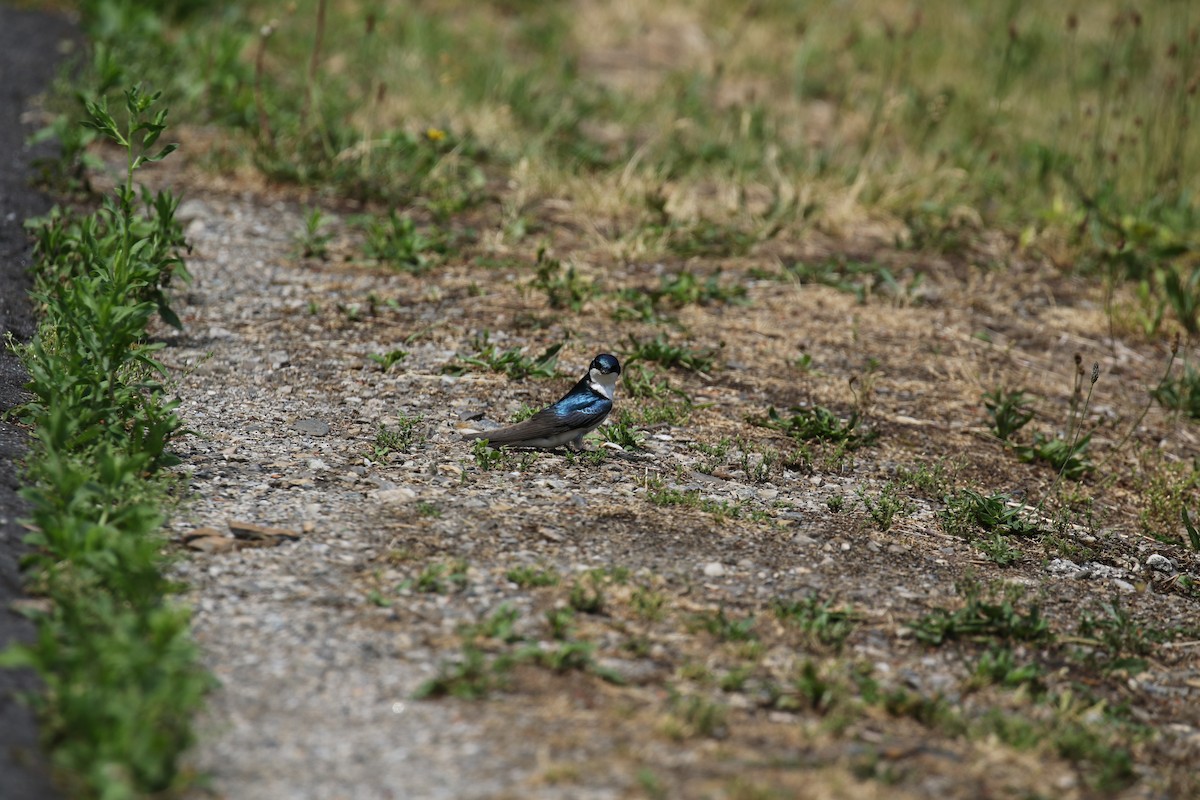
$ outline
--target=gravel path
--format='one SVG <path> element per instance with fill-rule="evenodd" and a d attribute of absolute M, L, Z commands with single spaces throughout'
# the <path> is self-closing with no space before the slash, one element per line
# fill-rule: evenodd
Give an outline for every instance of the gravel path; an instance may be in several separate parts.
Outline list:
<path fill-rule="evenodd" d="M 622 340 L 621 326 L 591 313 L 592 328 L 564 350 L 560 381 L 512 381 L 489 371 L 450 377 L 441 371 L 485 328 L 502 347 L 527 344 L 532 352 L 562 337 L 553 320 L 530 325 L 519 274 L 446 264 L 430 279 L 358 266 L 343 258 L 362 249 L 341 224 L 328 262 L 298 258 L 293 238 L 304 224 L 294 203 L 208 190 L 181 206 L 195 282 L 178 300 L 185 333 L 162 332 L 190 436 L 177 443 L 193 496 L 172 530 L 193 552 L 176 565 L 195 608 L 195 635 L 221 687 L 211 697 L 191 764 L 213 778 L 195 797 L 278 798 L 736 796 L 744 777 L 769 773 L 769 786 L 826 797 L 974 797 L 999 785 L 1014 793 L 1082 797 L 1087 791 L 1069 764 L 1020 751 L 864 711 L 834 737 L 813 714 L 769 710 L 753 682 L 731 692 L 716 685 L 747 665 L 784 687 L 820 647 L 783 629 L 770 612 L 775 599 L 800 599 L 811 591 L 855 609 L 859 624 L 838 663 L 868 665 L 881 686 L 969 703 L 971 667 L 951 648 L 931 650 L 914 642 L 903 626 L 935 606 L 956 605 L 955 582 L 969 571 L 1036 590 L 1045 613 L 1067 631 L 1079 617 L 1082 596 L 1091 606 L 1119 590 L 1140 613 L 1182 625 L 1194 603 L 1176 594 L 1131 594 L 1158 547 L 1117 527 L 1103 531 L 1106 564 L 1083 569 L 1063 558 L 1030 557 L 1004 572 L 994 571 L 967 540 L 943 533 L 923 498 L 885 534 L 828 502 L 878 490 L 898 463 L 971 448 L 979 387 L 973 379 L 931 377 L 924 362 L 896 359 L 914 338 L 965 373 L 987 367 L 990 356 L 969 333 L 1011 306 L 1000 291 L 975 308 L 892 309 L 861 316 L 853 297 L 752 286 L 753 304 L 724 317 L 721 307 L 684 311 L 695 336 L 724 338 L 724 374 L 718 383 L 689 375 L 688 391 L 703 405 L 685 427 L 650 429 L 644 453 L 591 463 L 557 454 L 515 457 L 500 469 L 484 469 L 455 428 L 482 413 L 499 420 L 559 396 L 598 351 Z M 774 466 L 766 480 L 731 456 L 706 465 L 687 437 L 771 436 L 744 424 L 745 413 L 796 401 L 794 380 L 764 366 L 780 362 L 780 326 L 794 323 L 832 371 L 855 373 L 845 360 L 887 346 L 897 370 L 882 387 L 872 423 L 890 425 L 889 435 L 862 460 L 810 471 Z M 603 668 L 625 679 L 619 690 L 582 671 L 526 669 L 514 689 L 480 702 L 413 700 L 413 692 L 463 647 L 462 626 L 480 622 L 507 604 L 518 613 L 516 634 L 549 650 L 546 618 L 596 569 L 627 570 L 631 580 L 611 582 L 603 614 L 577 614 L 572 622 Z M 1190 696 L 1195 660 L 1183 649 L 1141 678 Z M 710 636 L 695 627 L 698 619 L 756 621 L 755 642 Z M 649 476 L 668 490 L 698 491 L 707 509 L 647 502 Z M 1181 724 L 1183 742 L 1195 715 L 1167 695 L 1140 694 L 1137 700 Z M 521 589 L 508 575 L 518 567 L 554 569 L 564 579 L 555 589 Z M 416 419 L 408 452 L 375 452 L 378 427 L 397 429 Z M 959 479 L 993 481 L 995 464 L 988 450 L 974 447 Z M 1032 315 L 1010 325 L 1013 337 L 1041 337 L 1065 323 Z M 736 737 L 695 717 L 714 696 Z M 1098 533 L 1076 525 L 1062 529 L 1063 542 L 1082 553 Z M 1049 370 L 1078 339 L 1023 356 Z M 842 380 L 804 380 L 803 392 L 827 390 L 845 395 Z M 408 351 L 398 367 L 384 372 L 369 355 Z M 855 778 L 867 757 L 884 771 L 882 780 Z M 453 586 L 424 592 L 418 582 L 430 573 Z M 1098 329 L 1094 318 L 1069 318 L 1083 337 Z"/>
<path fill-rule="evenodd" d="M 174 530 L 204 552 L 177 565 L 195 607 L 195 634 L 222 688 L 212 697 L 193 764 L 211 775 L 218 795 L 231 798 L 550 797 L 627 796 L 637 776 L 619 767 L 561 787 L 542 779 L 548 760 L 603 761 L 622 745 L 608 734 L 577 737 L 568 708 L 546 718 L 520 707 L 520 699 L 479 704 L 411 700 L 411 695 L 456 650 L 455 631 L 510 602 L 529 620 L 540 615 L 534 598 L 504 577 L 509 568 L 550 566 L 567 576 L 619 563 L 687 586 L 703 580 L 706 602 L 766 601 L 778 592 L 803 586 L 810 559 L 834 567 L 837 546 L 788 531 L 735 540 L 682 520 L 674 510 L 648 516 L 631 511 L 649 462 L 687 462 L 686 442 L 651 438 L 641 459 L 610 459 L 599 465 L 569 464 L 561 455 L 540 455 L 536 469 L 481 472 L 454 427 L 485 408 L 493 418 L 516 410 L 514 394 L 529 405 L 552 398 L 574 380 L 513 382 L 493 373 L 446 377 L 440 370 L 464 344 L 470 279 L 447 268 L 434 287 L 410 276 L 297 260 L 293 238 L 303 222 L 294 205 L 208 194 L 179 210 L 194 250 L 188 263 L 196 279 L 181 308 L 187 330 L 162 354 L 176 372 L 182 415 L 196 435 L 180 441 L 178 450 L 195 496 Z M 459 559 L 467 564 L 463 590 L 444 594 L 401 589 L 387 608 L 368 602 L 371 591 L 401 586 L 426 567 Z M 430 438 L 407 454 L 368 459 L 377 426 L 397 427 L 399 417 L 425 417 L 420 430 Z M 727 499 L 767 507 L 779 490 L 691 473 Z M 274 527 L 279 546 L 230 549 L 229 522 Z M 603 663 L 634 678 L 663 675 L 653 659 L 608 657 Z M 797 508 L 815 512 L 838 483 L 819 489 L 806 480 L 794 489 Z M 401 367 L 385 374 L 366 356 L 402 347 L 410 352 Z M 592 354 L 579 350 L 563 370 L 581 373 Z M 667 750 L 660 759 L 685 765 L 698 754 Z M 764 571 L 763 562 L 786 561 L 783 571 Z M 561 741 L 544 726 L 565 725 Z M 814 551 L 797 561 L 797 547 Z"/>
<path fill-rule="evenodd" d="M 497 379 L 442 378 L 437 368 L 454 354 L 435 338 L 413 345 L 404 370 L 385 377 L 365 356 L 394 349 L 400 342 L 364 340 L 381 329 L 351 324 L 338 306 L 364 305 L 370 292 L 388 298 L 413 291 L 412 278 L 296 266 L 290 236 L 303 225 L 293 207 L 208 198 L 180 210 L 195 250 L 188 264 L 196 279 L 185 309 L 186 335 L 166 352 L 178 371 L 182 413 L 196 436 L 182 440 L 180 450 L 195 495 L 189 518 L 175 523 L 181 535 L 207 525 L 226 533 L 230 519 L 281 527 L 298 534 L 297 542 L 199 557 L 179 564 L 180 577 L 191 583 L 196 636 L 222 688 L 212 699 L 194 764 L 212 775 L 219 795 L 241 798 L 495 797 L 520 785 L 537 765 L 537 747 L 504 739 L 501 720 L 480 709 L 409 700 L 414 690 L 434 673 L 441 656 L 432 641 L 495 607 L 504 580 L 472 573 L 471 587 L 462 595 L 410 597 L 400 625 L 395 612 L 367 604 L 362 575 L 379 567 L 400 519 L 412 521 L 415 500 L 480 508 L 485 504 L 460 488 L 462 468 L 455 462 L 469 452 L 451 428 L 453 409 L 440 410 L 446 396 L 466 407 L 473 383 L 496 385 Z M 432 441 L 418 458 L 377 466 L 363 460 L 378 424 L 393 423 L 397 412 L 427 416 Z M 406 310 L 400 325 L 414 331 L 443 318 L 444 309 L 432 303 Z M 472 525 L 450 520 L 438 524 L 446 537 L 470 537 Z M 560 491 L 544 486 L 526 500 L 554 504 Z M 579 797 L 576 790 L 533 794 Z M 310 315 L 310 299 L 322 309 Z M 398 580 L 393 569 L 382 580 Z"/>

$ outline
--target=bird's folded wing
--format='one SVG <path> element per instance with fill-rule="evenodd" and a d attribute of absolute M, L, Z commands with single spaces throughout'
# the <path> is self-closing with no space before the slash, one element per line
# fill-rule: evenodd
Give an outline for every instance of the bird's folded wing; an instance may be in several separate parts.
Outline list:
<path fill-rule="evenodd" d="M 605 399 L 599 399 L 588 403 L 567 405 L 561 402 L 545 409 L 526 420 L 511 426 L 470 434 L 468 438 L 488 439 L 492 444 L 503 444 L 524 441 L 552 436 L 570 430 L 585 429 L 599 424 L 612 409 L 612 403 Z"/>

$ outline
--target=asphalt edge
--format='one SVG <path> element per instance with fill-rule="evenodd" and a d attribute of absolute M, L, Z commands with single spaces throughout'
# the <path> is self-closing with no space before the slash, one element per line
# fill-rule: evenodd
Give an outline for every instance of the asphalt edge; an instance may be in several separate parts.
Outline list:
<path fill-rule="evenodd" d="M 30 286 L 31 244 L 23 226 L 26 219 L 48 212 L 52 200 L 32 186 L 36 159 L 53 156 L 53 145 L 26 147 L 25 140 L 35 129 L 27 115 L 32 99 L 49 87 L 63 58 L 63 43 L 79 41 L 77 27 L 61 15 L 0 5 L 0 331 L 22 343 L 28 341 L 37 327 L 28 296 Z M 31 670 L 0 669 L 0 798 L 7 800 L 50 800 L 61 797 L 51 782 L 49 765 L 40 745 L 36 715 L 21 696 L 41 690 L 39 680 Z M 35 627 L 13 604 L 24 598 L 20 559 L 25 550 L 23 528 L 19 525 L 25 506 L 19 495 L 21 461 L 26 449 L 27 433 L 12 423 L 0 420 L 0 651 L 12 642 L 29 641 L 35 634 Z M 27 376 L 19 359 L 0 343 L 0 414 L 23 402 Z"/>

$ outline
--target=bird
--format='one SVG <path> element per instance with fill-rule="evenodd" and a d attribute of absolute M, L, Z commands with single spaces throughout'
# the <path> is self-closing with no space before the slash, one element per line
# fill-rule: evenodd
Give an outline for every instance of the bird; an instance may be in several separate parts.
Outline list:
<path fill-rule="evenodd" d="M 484 439 L 491 445 L 526 448 L 551 449 L 565 445 L 581 450 L 583 437 L 603 423 L 612 410 L 616 386 L 621 370 L 618 359 L 611 354 L 601 353 L 592 360 L 586 374 L 561 399 L 525 420 L 510 426 L 464 434 L 465 439 Z"/>

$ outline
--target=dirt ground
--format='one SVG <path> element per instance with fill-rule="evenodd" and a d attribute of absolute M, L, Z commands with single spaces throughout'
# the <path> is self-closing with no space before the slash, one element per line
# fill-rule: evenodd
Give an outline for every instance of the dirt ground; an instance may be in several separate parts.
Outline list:
<path fill-rule="evenodd" d="M 572 224 L 548 225 L 552 254 L 604 288 L 575 311 L 553 308 L 535 285 L 534 253 L 469 243 L 420 276 L 367 262 L 351 208 L 331 207 L 328 260 L 298 255 L 304 197 L 175 167 L 158 179 L 188 189 L 184 209 L 196 279 L 179 308 L 188 329 L 165 350 L 193 436 L 179 446 L 195 500 L 172 528 L 196 550 L 180 568 L 197 610 L 196 634 L 222 687 L 214 696 L 194 762 L 221 797 L 339 796 L 750 797 L 1185 796 L 1196 789 L 1199 671 L 1195 596 L 1181 577 L 1200 573 L 1198 554 L 1147 535 L 1139 522 L 1147 463 L 1190 461 L 1196 451 L 1195 425 L 1153 406 L 1137 421 L 1167 361 L 1169 344 L 1130 335 L 1101 283 L 1015 256 L 999 267 L 984 249 L 951 258 L 909 253 L 871 238 L 765 241 L 745 255 L 621 261 Z M 616 407 L 646 414 L 679 396 L 631 397 L 632 344 L 665 332 L 671 342 L 716 353 L 707 371 L 647 365 L 692 399 L 690 414 L 639 423 L 643 448 L 597 455 L 476 453 L 459 433 L 481 415 L 499 421 L 559 397 L 597 352 L 614 351 L 627 366 Z M 981 396 L 998 388 L 1027 390 L 1037 417 L 1016 439 L 1066 431 L 1077 372 L 1099 369 L 1085 417 L 1095 469 L 1055 487 L 1055 469 L 1023 461 L 990 432 Z M 1012 562 L 1002 566 L 984 550 L 994 535 L 950 532 L 938 517 L 958 488 L 1027 503 L 1035 534 L 1004 537 Z M 1020 618 L 1036 606 L 1054 638 L 988 629 L 934 647 L 914 633 L 923 617 L 1008 593 Z M 649 292 L 684 271 L 747 288 L 745 301 L 662 306 L 675 323 L 621 319 L 619 289 Z M 756 425 L 771 409 L 823 406 L 877 434 L 874 442 L 848 452 Z M 492 344 L 534 355 L 565 339 L 555 379 L 516 379 L 470 364 L 488 330 Z M 903 290 L 847 291 L 787 274 L 790 263 L 882 264 Z M 999 650 L 1039 676 L 1007 686 L 979 677 Z M 240 545 L 229 533 L 230 520 L 280 527 L 264 547 Z M 809 600 L 835 614 L 805 628 L 776 609 Z M 886 527 L 870 511 L 890 486 L 907 505 Z M 1109 632 L 1120 628 L 1141 662 L 1123 668 Z M 824 626 L 840 618 L 851 625 L 843 643 Z M 388 370 L 370 356 L 408 352 Z M 383 442 L 379 427 L 410 437 Z"/>
<path fill-rule="evenodd" d="M 538 233 L 514 244 L 501 235 L 494 207 L 448 222 L 455 246 L 417 273 L 365 258 L 360 207 L 326 201 L 328 257 L 305 256 L 297 240 L 313 197 L 248 176 L 216 176 L 197 165 L 212 133 L 181 131 L 182 150 L 148 175 L 181 193 L 194 283 L 175 296 L 185 331 L 158 330 L 189 434 L 177 443 L 189 497 L 170 521 L 205 663 L 219 679 L 188 766 L 200 775 L 195 798 L 580 797 L 1190 797 L 1200 791 L 1200 636 L 1195 585 L 1200 563 L 1178 524 L 1146 530 L 1150 498 L 1200 454 L 1196 423 L 1146 402 L 1169 360 L 1170 343 L 1137 334 L 1129 297 L 986 235 L 957 254 L 912 253 L 876 228 L 767 239 L 729 256 L 719 240 L 697 254 L 640 255 L 558 198 L 525 209 Z M 594 440 L 587 455 L 479 451 L 459 435 L 482 418 L 501 422 L 560 397 L 597 353 L 608 351 L 626 366 L 612 422 L 637 430 L 641 445 L 622 450 Z M 1065 434 L 1094 362 L 1099 370 L 1084 416 L 1093 468 L 1082 480 L 1061 479 L 1046 463 L 1027 463 L 992 434 L 981 396 L 997 389 L 1026 389 L 1035 417 L 1014 439 Z M 946 498 L 962 489 L 1009 496 L 1035 529 L 1021 536 L 948 526 Z M 818 406 L 875 434 L 856 449 L 789 436 L 760 422 Z M 554 378 L 510 377 L 478 363 L 489 346 L 533 356 L 563 342 Z M 551 304 L 535 259 L 542 244 L 583 292 L 575 307 Z M 928 621 L 979 602 L 995 616 L 939 645 L 927 642 Z M 714 361 L 702 370 L 663 366 L 633 352 L 658 336 Z M 716 290 L 637 305 L 685 273 Z M 3 700 L 0 734 L 35 738 L 27 716 Z M 20 789 L 0 785 L 0 798 L 47 796 L 36 771 Z M 1180 490 L 1188 508 L 1200 507 L 1191 485 Z M 889 496 L 898 504 L 894 519 L 880 521 Z M 2 780 L 21 774 L 0 759 Z M 1049 633 L 1021 631 L 1041 619 Z"/>

